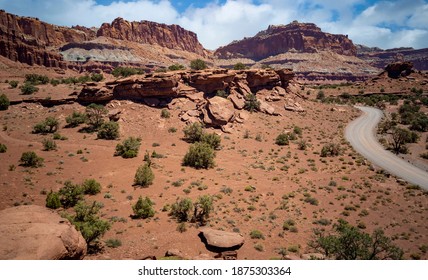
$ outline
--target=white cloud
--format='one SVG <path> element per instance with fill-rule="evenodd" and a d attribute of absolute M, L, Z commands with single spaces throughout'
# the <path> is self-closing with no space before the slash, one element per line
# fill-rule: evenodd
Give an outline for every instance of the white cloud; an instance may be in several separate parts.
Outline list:
<path fill-rule="evenodd" d="M 317 23 L 325 32 L 347 34 L 356 43 L 385 48 L 404 46 L 411 46 L 417 48 L 428 47 L 428 5 L 427 0 L 400 0 L 378 1 L 370 6 L 366 0 L 349 0 L 345 1 L 329 0 L 229 0 L 225 1 L 213 0 L 201 8 L 189 7 L 184 13 L 179 13 L 169 0 L 136 0 L 132 1 L 116 0 L 108 5 L 100 5 L 94 0 L 0 0 L 0 8 L 12 13 L 25 16 L 33 16 L 50 23 L 69 26 L 73 25 L 98 26 L 105 22 L 110 22 L 117 17 L 122 17 L 131 21 L 149 20 L 169 24 L 174 23 L 197 33 L 200 41 L 207 49 L 213 49 L 237 39 L 254 35 L 271 24 L 286 24 L 294 20 Z M 356 4 L 365 6 L 365 10 L 356 14 Z"/>

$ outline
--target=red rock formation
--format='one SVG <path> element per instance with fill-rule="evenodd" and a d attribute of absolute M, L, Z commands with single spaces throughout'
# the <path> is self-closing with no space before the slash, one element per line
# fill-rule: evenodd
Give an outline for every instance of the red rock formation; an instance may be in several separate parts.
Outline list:
<path fill-rule="evenodd" d="M 4 56 L 12 60 L 33 65 L 35 64 L 50 67 L 64 67 L 65 63 L 63 63 L 60 54 L 48 49 L 54 49 L 66 43 L 73 42 L 80 42 L 89 40 L 95 37 L 95 32 L 88 29 L 84 29 L 80 28 L 76 29 L 56 26 L 51 24 L 45 23 L 35 18 L 21 17 L 10 14 L 0 10 L 0 55 Z"/>
<path fill-rule="evenodd" d="M 345 35 L 335 35 L 323 32 L 315 24 L 294 22 L 287 25 L 269 26 L 267 30 L 259 32 L 256 36 L 233 42 L 227 46 L 221 47 L 215 51 L 215 56 L 222 59 L 235 58 L 247 58 L 259 60 L 282 53 L 290 51 L 307 52 L 312 53 L 318 50 L 330 50 L 340 54 L 354 56 L 356 55 L 356 48 L 350 39 Z"/>
<path fill-rule="evenodd" d="M 146 44 L 156 44 L 164 47 L 192 52 L 206 57 L 207 52 L 199 42 L 196 34 L 177 25 L 167 25 L 148 21 L 132 22 L 127 21 L 122 18 L 116 18 L 111 24 L 105 23 L 101 26 L 97 33 L 97 36 L 103 36 L 123 40 Z"/>

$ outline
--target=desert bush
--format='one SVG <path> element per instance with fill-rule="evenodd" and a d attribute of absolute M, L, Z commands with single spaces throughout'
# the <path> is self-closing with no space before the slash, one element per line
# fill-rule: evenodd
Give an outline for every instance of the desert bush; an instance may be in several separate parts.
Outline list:
<path fill-rule="evenodd" d="M 0 97 L 0 110 L 7 110 L 10 105 L 10 101 L 6 95 L 5 94 L 1 94 Z"/>
<path fill-rule="evenodd" d="M 129 137 L 128 138 L 124 140 L 121 144 L 116 144 L 116 149 L 115 156 L 121 156 L 124 158 L 132 158 L 137 156 L 138 154 L 141 143 L 141 138 Z"/>
<path fill-rule="evenodd" d="M 46 138 L 42 140 L 43 150 L 46 151 L 56 150 L 57 148 L 56 142 L 52 139 L 48 139 Z"/>
<path fill-rule="evenodd" d="M 195 59 L 190 62 L 190 68 L 194 70 L 203 70 L 207 68 L 207 66 L 206 62 L 200 59 Z"/>
<path fill-rule="evenodd" d="M 83 199 L 84 190 L 83 189 L 81 185 L 77 184 L 73 184 L 71 181 L 67 180 L 68 181 L 64 182 L 64 186 L 59 190 L 60 201 L 64 208 L 68 208 L 73 207 L 77 204 L 77 202 Z"/>
<path fill-rule="evenodd" d="M 139 196 L 139 198 L 135 205 L 132 206 L 133 211 L 134 213 L 133 218 L 140 218 L 144 219 L 155 216 L 155 211 L 153 208 L 154 203 L 151 201 L 149 197 L 142 198 L 142 196 Z"/>
<path fill-rule="evenodd" d="M 235 64 L 233 68 L 235 70 L 242 70 L 247 69 L 247 66 L 244 64 L 240 62 L 239 62 Z"/>
<path fill-rule="evenodd" d="M 288 133 L 282 133 L 278 135 L 275 141 L 276 144 L 281 146 L 288 145 L 289 143 L 290 138 L 290 134 Z"/>
<path fill-rule="evenodd" d="M 328 143 L 323 146 L 321 152 L 321 157 L 331 157 L 338 156 L 340 153 L 340 148 L 339 144 L 333 143 Z"/>
<path fill-rule="evenodd" d="M 185 66 L 180 64 L 173 64 L 174 65 L 170 65 L 168 68 L 169 71 L 171 71 L 184 70 L 185 68 Z"/>
<path fill-rule="evenodd" d="M 58 130 L 59 124 L 59 120 L 54 117 L 47 117 L 45 120 L 35 125 L 32 132 L 36 134 L 41 134 L 54 133 Z"/>
<path fill-rule="evenodd" d="M 92 103 L 86 107 L 86 117 L 87 115 L 86 121 L 92 128 L 96 130 L 97 129 L 104 123 L 104 118 L 108 112 L 108 110 L 102 105 Z"/>
<path fill-rule="evenodd" d="M 245 96 L 245 100 L 244 109 L 250 111 L 250 112 L 259 111 L 260 109 L 260 101 L 258 101 L 256 95 L 250 93 Z"/>
<path fill-rule="evenodd" d="M 205 195 L 198 197 L 198 198 L 194 205 L 194 219 L 202 225 L 205 225 L 210 214 L 214 208 L 213 205 L 213 197 L 209 195 Z"/>
<path fill-rule="evenodd" d="M 115 122 L 111 121 L 104 123 L 101 125 L 97 134 L 97 137 L 100 139 L 113 140 L 118 138 L 119 136 L 119 124 Z"/>
<path fill-rule="evenodd" d="M 20 87 L 21 91 L 22 94 L 25 95 L 29 95 L 34 93 L 38 91 L 40 89 L 32 84 L 25 82 L 27 83 L 25 83 Z"/>
<path fill-rule="evenodd" d="M 161 112 L 161 118 L 170 118 L 171 115 L 168 109 L 162 109 Z"/>
<path fill-rule="evenodd" d="M 283 230 L 289 231 L 293 231 L 292 230 L 295 226 L 296 225 L 295 221 L 291 219 L 288 219 L 284 221 L 283 226 Z"/>
<path fill-rule="evenodd" d="M 183 166 L 190 166 L 198 169 L 202 168 L 207 169 L 214 167 L 214 163 L 215 153 L 211 146 L 207 143 L 197 142 L 190 146 L 188 151 L 185 155 L 183 159 Z"/>
<path fill-rule="evenodd" d="M 85 113 L 81 113 L 76 111 L 72 111 L 74 112 L 70 115 L 66 117 L 66 118 L 67 127 L 76 127 L 80 125 L 81 124 L 85 123 L 87 119 L 87 115 Z"/>
<path fill-rule="evenodd" d="M 19 83 L 19 82 L 15 80 L 11 80 L 10 82 L 9 80 L 9 84 L 11 88 L 17 88 L 17 87 Z"/>
<path fill-rule="evenodd" d="M 186 222 L 191 220 L 194 207 L 192 200 L 189 198 L 183 198 L 179 200 L 177 197 L 177 200 L 171 207 L 170 215 L 174 216 L 179 222 Z"/>
<path fill-rule="evenodd" d="M 27 167 L 31 167 L 35 168 L 39 167 L 43 165 L 44 159 L 38 156 L 37 155 L 34 151 L 30 151 L 28 152 L 24 152 L 21 156 L 20 161 L 21 165 Z"/>
<path fill-rule="evenodd" d="M 325 94 L 321 89 L 317 94 L 316 99 L 321 100 L 325 99 Z"/>
<path fill-rule="evenodd" d="M 420 156 L 421 158 L 428 159 L 428 152 L 427 152 L 420 154 Z"/>
<path fill-rule="evenodd" d="M 146 164 L 139 166 L 136 172 L 134 179 L 134 184 L 137 185 L 144 187 L 146 187 L 152 184 L 154 179 L 154 174 L 149 164 L 146 163 Z"/>
<path fill-rule="evenodd" d="M 50 83 L 49 82 L 49 78 L 45 75 L 33 74 L 26 74 L 25 77 L 25 82 L 33 85 L 46 84 Z"/>
<path fill-rule="evenodd" d="M 57 192 L 53 192 L 52 189 L 48 194 L 46 198 L 46 207 L 52 209 L 57 209 L 61 207 L 62 205 L 61 203 L 59 194 Z"/>
<path fill-rule="evenodd" d="M 184 133 L 184 140 L 190 143 L 194 143 L 200 141 L 201 141 L 203 134 L 203 128 L 201 123 L 197 122 L 196 122 L 186 126 L 183 131 Z"/>
<path fill-rule="evenodd" d="M 121 246 L 122 246 L 122 241 L 119 239 L 109 239 L 105 241 L 105 245 L 110 248 L 117 248 Z"/>
<path fill-rule="evenodd" d="M 103 80 L 104 78 L 103 74 L 93 73 L 90 78 L 91 80 L 95 82 L 99 82 Z"/>
<path fill-rule="evenodd" d="M 301 140 L 297 143 L 298 145 L 298 149 L 301 150 L 306 150 L 306 149 L 308 146 L 307 142 L 305 140 Z"/>
<path fill-rule="evenodd" d="M 109 230 L 111 225 L 108 221 L 103 220 L 98 217 L 98 213 L 101 207 L 99 203 L 93 202 L 90 206 L 83 201 L 79 201 L 74 208 L 76 215 L 72 216 L 70 220 L 73 225 L 80 231 L 88 246 L 97 246 L 93 243 L 96 243 L 100 237 L 101 237 Z"/>
<path fill-rule="evenodd" d="M 144 74 L 144 71 L 141 69 L 132 68 L 126 67 L 117 67 L 112 71 L 112 75 L 116 77 L 128 77 L 132 75 L 143 74 Z"/>
<path fill-rule="evenodd" d="M 250 233 L 250 238 L 253 239 L 265 239 L 264 235 L 261 231 L 257 230 L 252 230 Z"/>
<path fill-rule="evenodd" d="M 221 141 L 221 137 L 215 133 L 214 132 L 212 133 L 203 133 L 201 140 L 201 142 L 206 143 L 214 149 L 216 150 L 220 149 Z"/>
<path fill-rule="evenodd" d="M 7 150 L 7 146 L 5 144 L 1 143 L 0 144 L 0 153 L 5 153 Z"/>
<path fill-rule="evenodd" d="M 56 79 L 51 79 L 50 84 L 53 86 L 57 86 L 62 82 L 60 80 Z"/>
<path fill-rule="evenodd" d="M 85 194 L 94 195 L 101 192 L 101 184 L 94 179 L 87 179 L 83 182 L 82 187 L 84 195 Z"/>
<path fill-rule="evenodd" d="M 333 258 L 341 260 L 376 260 L 397 259 L 401 259 L 403 255 L 403 251 L 398 247 L 394 245 L 389 237 L 385 236 L 383 230 L 377 228 L 371 235 L 360 231 L 360 229 L 351 225 L 347 222 L 340 219 L 333 227 L 336 234 L 326 234 L 325 231 L 314 229 L 314 235 L 308 246 L 323 254 L 328 258 Z"/>

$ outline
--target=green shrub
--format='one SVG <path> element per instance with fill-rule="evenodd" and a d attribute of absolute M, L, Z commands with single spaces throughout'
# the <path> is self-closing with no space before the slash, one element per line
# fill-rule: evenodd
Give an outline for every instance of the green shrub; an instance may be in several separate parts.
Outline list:
<path fill-rule="evenodd" d="M 9 80 L 9 84 L 11 88 L 17 88 L 17 87 L 19 83 L 19 82 L 15 80 L 11 80 L 10 82 Z"/>
<path fill-rule="evenodd" d="M 184 133 L 184 140 L 190 143 L 194 143 L 200 141 L 201 141 L 203 134 L 203 128 L 201 123 L 197 122 L 191 124 L 186 126 L 183 131 Z"/>
<path fill-rule="evenodd" d="M 101 237 L 109 230 L 111 225 L 108 221 L 103 220 L 98 217 L 98 213 L 101 207 L 98 202 L 93 202 L 92 205 L 88 205 L 83 201 L 79 201 L 76 205 L 74 209 L 76 214 L 70 218 L 71 223 L 75 225 L 76 229 L 80 231 L 88 246 L 94 246 L 97 241 Z"/>
<path fill-rule="evenodd" d="M 264 235 L 261 231 L 257 230 L 252 230 L 250 233 L 250 238 L 253 239 L 265 239 Z"/>
<path fill-rule="evenodd" d="M 245 100 L 244 109 L 250 111 L 250 112 L 259 111 L 260 109 L 260 101 L 258 101 L 256 95 L 250 93 L 245 96 Z"/>
<path fill-rule="evenodd" d="M 194 207 L 192 200 L 189 198 L 182 198 L 180 201 L 177 197 L 177 201 L 171 206 L 171 210 L 170 215 L 174 216 L 179 222 L 186 222 L 191 220 Z"/>
<path fill-rule="evenodd" d="M 52 139 L 43 139 L 42 142 L 43 146 L 43 150 L 46 151 L 56 150 L 57 148 L 56 142 Z"/>
<path fill-rule="evenodd" d="M 48 194 L 46 198 L 46 207 L 52 209 L 57 209 L 61 207 L 62 206 L 61 203 L 59 194 L 57 192 L 53 192 L 52 189 Z"/>
<path fill-rule="evenodd" d="M 169 65 L 168 70 L 172 71 L 183 70 L 185 69 L 185 66 L 180 64 L 174 64 L 170 66 Z"/>
<path fill-rule="evenodd" d="M 283 230 L 284 230 L 288 231 L 294 227 L 295 227 L 295 223 L 296 224 L 294 220 L 290 219 L 286 219 L 288 220 L 284 221 L 283 226 Z"/>
<path fill-rule="evenodd" d="M 168 109 L 162 109 L 161 112 L 161 118 L 170 118 L 171 115 Z"/>
<path fill-rule="evenodd" d="M 67 180 L 64 184 L 64 185 L 59 191 L 60 201 L 64 208 L 74 207 L 77 203 L 79 201 L 83 199 L 84 190 L 83 189 L 79 184 L 73 184 L 71 181 Z"/>
<path fill-rule="evenodd" d="M 235 64 L 233 68 L 235 70 L 242 70 L 247 69 L 247 66 L 244 64 L 240 62 L 239 62 Z"/>
<path fill-rule="evenodd" d="M 119 136 L 119 124 L 115 122 L 111 121 L 104 123 L 101 125 L 97 134 L 97 137 L 100 139 L 113 140 L 118 138 Z"/>
<path fill-rule="evenodd" d="M 38 156 L 37 155 L 34 151 L 28 151 L 30 152 L 25 152 L 21 155 L 20 162 L 22 166 L 28 167 L 32 167 L 36 168 L 42 166 L 43 164 L 44 159 Z"/>
<path fill-rule="evenodd" d="M 55 79 L 51 79 L 50 84 L 51 82 L 52 87 L 53 85 L 54 87 L 59 85 L 60 84 L 60 80 Z"/>
<path fill-rule="evenodd" d="M 145 72 L 141 69 L 132 68 L 126 67 L 117 67 L 112 71 L 112 75 L 113 75 L 116 77 L 128 77 L 132 75 L 142 74 Z"/>
<path fill-rule="evenodd" d="M 93 73 L 90 78 L 91 80 L 95 82 L 99 82 L 103 80 L 104 78 L 103 74 Z"/>
<path fill-rule="evenodd" d="M 50 83 L 49 82 L 49 78 L 45 75 L 33 74 L 26 74 L 25 77 L 25 82 L 33 85 L 46 84 Z"/>
<path fill-rule="evenodd" d="M 340 148 L 339 144 L 333 143 L 328 143 L 322 147 L 321 153 L 321 157 L 332 157 L 340 155 Z"/>
<path fill-rule="evenodd" d="M 194 205 L 195 209 L 194 210 L 194 220 L 198 222 L 202 225 L 205 225 L 210 214 L 214 208 L 213 205 L 213 197 L 209 195 L 203 195 L 199 197 L 198 198 Z"/>
<path fill-rule="evenodd" d="M 87 119 L 87 115 L 85 113 L 81 113 L 76 111 L 72 111 L 74 112 L 70 115 L 66 117 L 66 118 L 67 127 L 76 127 L 80 125 L 81 124 L 85 123 Z"/>
<path fill-rule="evenodd" d="M 190 64 L 191 69 L 196 70 L 203 70 L 207 68 L 206 62 L 200 59 L 194 59 L 196 60 L 192 60 Z"/>
<path fill-rule="evenodd" d="M 5 144 L 1 143 L 0 144 L 0 153 L 5 153 L 7 150 L 7 146 Z"/>
<path fill-rule="evenodd" d="M 145 165 L 139 166 L 136 172 L 134 179 L 134 184 L 137 185 L 144 187 L 146 187 L 152 184 L 154 179 L 154 174 L 149 164 L 146 163 Z"/>
<path fill-rule="evenodd" d="M 82 187 L 84 195 L 85 194 L 94 195 L 101 192 L 101 184 L 94 179 L 87 179 L 83 182 Z"/>
<path fill-rule="evenodd" d="M 190 166 L 198 169 L 203 168 L 207 169 L 214 167 L 214 163 L 215 153 L 211 146 L 206 143 L 197 142 L 191 145 L 183 160 L 183 166 Z"/>
<path fill-rule="evenodd" d="M 117 239 L 109 239 L 105 241 L 106 246 L 110 248 L 116 248 L 122 246 L 122 244 L 121 240 Z"/>
<path fill-rule="evenodd" d="M 20 87 L 21 91 L 22 94 L 25 95 L 29 95 L 34 93 L 38 91 L 40 89 L 38 88 L 32 84 L 25 82 L 27 83 L 25 83 Z"/>
<path fill-rule="evenodd" d="M 275 141 L 276 144 L 281 146 L 288 145 L 289 143 L 290 134 L 288 133 L 282 133 L 278 135 Z"/>
<path fill-rule="evenodd" d="M 141 143 L 141 138 L 129 137 L 128 138 L 124 140 L 121 144 L 117 144 L 116 149 L 115 156 L 121 156 L 124 158 L 132 158 L 137 156 L 138 154 Z"/>
<path fill-rule="evenodd" d="M 0 97 L 0 110 L 7 110 L 10 105 L 10 101 L 6 95 L 5 94 L 1 94 Z"/>
<path fill-rule="evenodd" d="M 155 215 L 155 211 L 153 208 L 154 203 L 151 201 L 149 197 L 142 198 L 142 196 L 139 196 L 139 198 L 135 205 L 132 206 L 132 208 L 134 213 L 133 218 L 140 218 L 144 219 L 152 217 Z"/>
<path fill-rule="evenodd" d="M 86 107 L 86 117 L 87 115 L 86 121 L 92 128 L 96 130 L 97 129 L 104 123 L 104 117 L 107 115 L 108 111 L 104 106 L 97 104 L 92 103 Z"/>
<path fill-rule="evenodd" d="M 56 132 L 59 126 L 59 120 L 54 117 L 47 117 L 45 120 L 35 125 L 32 132 L 36 134 L 41 134 L 52 133 Z"/>
<path fill-rule="evenodd" d="M 204 133 L 201 138 L 201 142 L 209 144 L 213 149 L 217 150 L 220 148 L 221 142 L 221 137 L 215 133 L 214 132 L 212 133 Z"/>
<path fill-rule="evenodd" d="M 325 95 L 323 91 L 321 89 L 317 94 L 316 99 L 320 100 L 324 100 L 325 99 Z"/>

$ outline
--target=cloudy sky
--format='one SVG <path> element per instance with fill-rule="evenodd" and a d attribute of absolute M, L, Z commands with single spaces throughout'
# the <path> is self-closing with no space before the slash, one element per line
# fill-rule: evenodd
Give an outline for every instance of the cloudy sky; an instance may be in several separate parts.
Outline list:
<path fill-rule="evenodd" d="M 294 20 L 301 22 L 311 22 L 316 24 L 326 32 L 338 34 L 348 34 L 354 43 L 384 48 L 405 47 L 428 48 L 428 0 L 386 0 L 382 1 L 370 0 L 211 0 L 197 1 L 179 0 L 175 1 L 169 0 L 0 0 L 0 8 L 17 15 L 37 17 L 42 20 L 53 24 L 66 26 L 79 25 L 99 27 L 103 22 L 110 22 L 117 17 L 122 17 L 130 21 L 148 20 L 169 24 L 177 24 L 198 34 L 198 38 L 205 48 L 213 49 L 244 37 L 254 36 L 258 31 L 264 30 L 271 24 L 287 24 Z"/>

